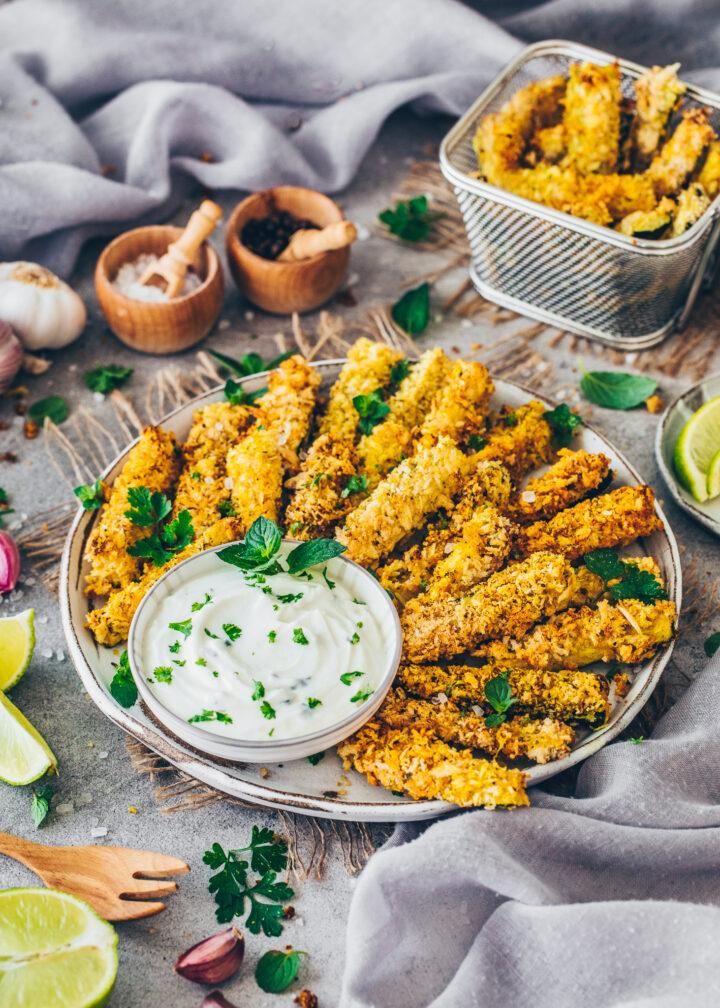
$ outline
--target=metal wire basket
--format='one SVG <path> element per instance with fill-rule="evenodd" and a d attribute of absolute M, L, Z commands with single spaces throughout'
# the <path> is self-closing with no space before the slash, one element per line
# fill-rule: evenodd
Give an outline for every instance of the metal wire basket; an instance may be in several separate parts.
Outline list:
<path fill-rule="evenodd" d="M 587 60 L 601 65 L 616 61 L 615 56 L 577 44 L 554 40 L 531 45 L 493 82 L 446 136 L 440 148 L 440 167 L 454 189 L 465 223 L 472 254 L 470 275 L 479 293 L 488 300 L 554 326 L 623 349 L 638 350 L 653 346 L 686 322 L 704 278 L 709 279 L 712 272 L 713 253 L 720 234 L 720 197 L 716 198 L 702 217 L 682 236 L 664 240 L 630 238 L 612 230 L 536 203 L 469 176 L 478 167 L 471 143 L 481 117 L 498 110 L 516 91 L 533 81 L 560 73 L 567 74 L 570 62 Z M 720 97 L 698 87 L 688 86 L 683 107 L 707 106 L 712 125 L 720 134 Z M 618 59 L 624 95 L 633 95 L 633 82 L 647 68 Z"/>

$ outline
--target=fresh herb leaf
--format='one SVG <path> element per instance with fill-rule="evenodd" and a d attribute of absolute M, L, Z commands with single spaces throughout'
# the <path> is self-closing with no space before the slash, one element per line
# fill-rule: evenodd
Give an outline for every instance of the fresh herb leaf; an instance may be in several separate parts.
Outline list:
<path fill-rule="evenodd" d="M 217 510 L 221 517 L 233 517 L 237 515 L 232 501 L 229 497 L 228 499 L 220 501 L 217 506 Z"/>
<path fill-rule="evenodd" d="M 284 991 L 294 982 L 298 975 L 300 967 L 300 953 L 289 947 L 285 951 L 269 950 L 258 961 L 255 971 L 255 978 L 258 985 L 263 991 L 270 993 L 280 993 Z"/>
<path fill-rule="evenodd" d="M 192 631 L 192 619 L 189 618 L 183 621 L 168 624 L 168 628 L 182 634 L 185 638 L 189 637 Z"/>
<path fill-rule="evenodd" d="M 360 635 L 356 632 L 355 631 L 350 639 L 350 641 L 351 645 L 355 645 L 359 643 L 360 641 Z"/>
<path fill-rule="evenodd" d="M 31 405 L 27 411 L 27 416 L 40 426 L 47 417 L 55 424 L 59 425 L 65 421 L 69 414 L 69 407 L 66 401 L 63 397 L 56 395 L 52 395 L 37 401 Z"/>
<path fill-rule="evenodd" d="M 307 700 L 307 706 L 311 709 L 313 709 L 321 705 L 322 705 L 322 700 L 310 696 Z"/>
<path fill-rule="evenodd" d="M 236 359 L 218 351 L 209 350 L 210 355 L 214 357 L 227 369 L 238 376 L 245 377 L 261 372 L 273 370 L 282 362 L 295 354 L 294 350 L 288 351 L 265 363 L 259 354 L 252 352 L 247 353 Z"/>
<path fill-rule="evenodd" d="M 202 601 L 192 603 L 191 608 L 191 612 L 196 612 L 202 610 L 205 606 L 209 604 L 213 601 L 212 597 L 210 593 L 206 593 Z"/>
<path fill-rule="evenodd" d="M 668 595 L 653 573 L 632 564 L 624 564 L 625 572 L 621 581 L 608 587 L 609 593 L 614 600 L 637 599 L 645 603 L 651 604 L 658 600 L 666 600 Z"/>
<path fill-rule="evenodd" d="M 192 480 L 196 481 L 200 479 L 202 477 L 201 476 L 200 472 L 196 471 L 192 471 L 190 475 Z"/>
<path fill-rule="evenodd" d="M 0 488 L 0 506 L 5 507 L 9 502 L 9 498 L 7 492 L 2 488 Z"/>
<path fill-rule="evenodd" d="M 109 688 L 112 696 L 123 708 L 131 708 L 137 702 L 138 696 L 137 688 L 131 672 L 127 651 L 123 651 L 115 668 L 115 672 Z"/>
<path fill-rule="evenodd" d="M 354 703 L 363 702 L 369 698 L 375 691 L 371 689 L 360 689 L 351 697 L 350 702 Z"/>
<path fill-rule="evenodd" d="M 52 784 L 46 782 L 33 791 L 31 799 L 31 818 L 36 828 L 40 828 L 46 820 L 49 814 L 51 801 L 54 791 Z"/>
<path fill-rule="evenodd" d="M 271 563 L 273 558 L 280 548 L 282 540 L 282 536 L 279 528 L 276 523 L 262 516 L 254 521 L 247 533 L 244 542 L 236 546 L 231 546 L 219 551 L 217 556 L 223 561 L 246 571 L 265 570 Z"/>
<path fill-rule="evenodd" d="M 322 575 L 325 582 L 329 590 L 334 590 L 335 586 L 336 586 L 336 582 L 330 579 L 327 575 L 327 567 L 324 567 L 322 571 Z"/>
<path fill-rule="evenodd" d="M 628 742 L 635 745 L 641 744 L 645 740 L 645 736 L 640 736 L 636 737 L 628 738 Z"/>
<path fill-rule="evenodd" d="M 179 667 L 183 667 L 187 664 L 187 660 L 172 659 L 173 664 Z"/>
<path fill-rule="evenodd" d="M 479 451 L 486 447 L 488 443 L 486 439 L 480 435 L 472 434 L 468 439 L 468 447 L 473 451 Z"/>
<path fill-rule="evenodd" d="M 347 498 L 349 495 L 366 491 L 368 488 L 369 484 L 367 476 L 358 474 L 350 476 L 341 493 L 341 498 Z"/>
<path fill-rule="evenodd" d="M 288 604 L 293 603 L 300 600 L 304 597 L 304 593 L 300 592 L 301 593 L 289 593 L 275 596 L 278 600 L 284 604 Z"/>
<path fill-rule="evenodd" d="M 390 375 L 390 385 L 395 387 L 400 385 L 409 374 L 411 365 L 409 361 L 405 358 L 397 361 L 391 366 Z"/>
<path fill-rule="evenodd" d="M 505 722 L 507 717 L 506 713 L 500 713 L 496 712 L 485 716 L 485 725 L 490 728 L 497 727 Z"/>
<path fill-rule="evenodd" d="M 242 629 L 236 625 L 231 623 L 222 623 L 222 628 L 230 641 L 236 641 L 242 634 Z"/>
<path fill-rule="evenodd" d="M 303 645 L 308 645 L 309 642 L 302 628 L 293 628 L 292 637 L 293 641 L 298 644 Z"/>
<path fill-rule="evenodd" d="M 288 529 L 289 535 L 293 536 L 302 529 L 305 525 L 305 523 L 301 521 L 296 521 L 291 523 Z"/>
<path fill-rule="evenodd" d="M 209 722 L 214 721 L 227 724 L 232 724 L 233 722 L 231 717 L 226 713 L 219 711 L 206 709 L 199 714 L 193 716 L 188 719 L 188 723 Z"/>
<path fill-rule="evenodd" d="M 196 659 L 195 664 L 196 665 L 200 667 L 207 667 L 208 663 L 207 659 L 203 657 L 200 657 Z"/>
<path fill-rule="evenodd" d="M 169 645 L 169 651 L 175 654 L 179 653 L 182 645 L 182 641 L 178 640 Z"/>
<path fill-rule="evenodd" d="M 387 208 L 378 214 L 378 219 L 387 226 L 389 232 L 407 242 L 418 242 L 426 239 L 430 230 L 430 225 L 427 196 L 421 195 L 405 201 L 397 201 L 394 208 Z"/>
<path fill-rule="evenodd" d="M 194 533 L 191 514 L 188 510 L 184 509 L 178 513 L 177 517 L 164 525 L 161 530 L 160 536 L 164 549 L 172 553 L 176 553 L 186 548 L 193 541 Z"/>
<path fill-rule="evenodd" d="M 220 639 L 218 635 L 212 632 L 207 628 L 204 628 L 204 633 L 207 637 L 211 639 L 218 640 Z"/>
<path fill-rule="evenodd" d="M 625 571 L 625 565 L 620 559 L 616 550 L 607 548 L 600 548 L 584 555 L 583 562 L 588 569 L 600 577 L 606 582 L 616 578 L 622 578 Z"/>
<path fill-rule="evenodd" d="M 160 522 L 170 513 L 172 506 L 168 496 L 158 491 L 152 492 L 145 486 L 130 487 L 127 492 L 127 499 L 130 509 L 124 513 L 131 523 L 139 527 L 145 528 L 154 526 Z"/>
<path fill-rule="evenodd" d="M 720 647 L 720 631 L 717 631 L 709 636 L 704 642 L 704 651 L 708 657 L 712 657 L 717 652 Z"/>
<path fill-rule="evenodd" d="M 269 719 L 275 719 L 276 715 L 275 709 L 272 706 L 268 701 L 263 701 L 260 706 L 260 710 L 264 718 Z"/>
<path fill-rule="evenodd" d="M 257 701 L 261 699 L 265 696 L 265 688 L 262 682 L 255 680 L 254 683 L 254 689 L 251 698 L 253 701 Z"/>
<path fill-rule="evenodd" d="M 248 393 L 240 384 L 230 377 L 226 382 L 224 388 L 224 393 L 227 401 L 232 405 L 250 405 L 263 395 L 268 389 L 262 388 Z"/>
<path fill-rule="evenodd" d="M 99 478 L 94 484 L 85 484 L 74 488 L 73 493 L 79 500 L 82 506 L 83 510 L 95 510 L 100 508 L 104 502 L 104 495 L 102 482 Z"/>
<path fill-rule="evenodd" d="M 277 639 L 277 632 L 274 630 L 272 630 L 267 633 L 267 638 L 270 643 L 275 643 Z"/>
<path fill-rule="evenodd" d="M 609 409 L 622 410 L 631 409 L 645 402 L 657 390 L 657 382 L 649 377 L 620 372 L 603 372 L 598 371 L 584 373 L 580 382 L 580 388 L 585 398 L 595 404 Z"/>
<path fill-rule="evenodd" d="M 154 668 L 153 673 L 155 680 L 159 683 L 171 684 L 172 682 L 173 670 L 167 666 L 158 666 Z"/>
<path fill-rule="evenodd" d="M 249 846 L 241 849 L 251 851 L 250 867 L 256 872 L 262 874 L 268 871 L 280 872 L 286 869 L 288 864 L 288 850 L 286 842 L 281 838 L 276 836 L 272 829 L 265 827 L 252 826 L 251 838 Z"/>
<path fill-rule="evenodd" d="M 85 372 L 84 379 L 86 385 L 92 392 L 107 394 L 125 384 L 133 374 L 133 369 L 113 364 L 108 364 Z"/>
<path fill-rule="evenodd" d="M 484 690 L 485 699 L 495 713 L 487 716 L 485 723 L 489 727 L 493 727 L 505 722 L 508 711 L 517 701 L 513 694 L 512 689 L 506 675 L 498 675 L 489 680 L 485 685 Z"/>
<path fill-rule="evenodd" d="M 311 765 L 316 765 L 321 762 L 325 755 L 325 751 L 310 755 L 306 758 Z"/>
<path fill-rule="evenodd" d="M 345 552 L 346 547 L 333 539 L 316 539 L 301 543 L 288 554 L 287 560 L 289 574 L 296 575 L 312 567 L 325 562 Z"/>
<path fill-rule="evenodd" d="M 553 430 L 557 444 L 566 448 L 570 443 L 575 429 L 582 425 L 582 418 L 570 409 L 567 404 L 561 403 L 552 410 L 544 412 L 543 416 Z"/>
<path fill-rule="evenodd" d="M 354 679 L 361 677 L 365 673 L 356 670 L 344 673 L 340 676 L 340 681 L 345 685 L 349 686 Z"/>
<path fill-rule="evenodd" d="M 355 396 L 352 401 L 359 418 L 358 427 L 361 433 L 365 435 L 370 434 L 373 429 L 390 411 L 390 407 L 383 400 L 379 389 L 369 393 Z"/>
<path fill-rule="evenodd" d="M 430 288 L 428 283 L 424 282 L 416 288 L 409 290 L 392 306 L 391 313 L 393 320 L 406 332 L 410 335 L 418 335 L 426 329 L 430 316 Z"/>
<path fill-rule="evenodd" d="M 287 847 L 284 842 L 275 838 L 268 829 L 254 829 L 250 846 L 242 849 L 225 851 L 217 842 L 205 853 L 202 861 L 218 874 L 211 876 L 209 887 L 217 905 L 216 914 L 218 922 L 227 923 L 235 917 L 244 915 L 247 901 L 250 906 L 250 913 L 246 921 L 247 929 L 256 935 L 262 932 L 269 936 L 279 936 L 282 932 L 283 907 L 279 905 L 292 899 L 294 892 L 285 882 L 277 882 L 277 870 L 283 870 L 287 865 Z M 251 850 L 251 861 L 253 870 L 263 874 L 253 885 L 248 876 L 249 862 L 241 857 L 242 853 Z"/>
<path fill-rule="evenodd" d="M 365 601 L 357 599 L 358 598 L 353 598 L 353 603 L 359 605 L 368 605 Z"/>

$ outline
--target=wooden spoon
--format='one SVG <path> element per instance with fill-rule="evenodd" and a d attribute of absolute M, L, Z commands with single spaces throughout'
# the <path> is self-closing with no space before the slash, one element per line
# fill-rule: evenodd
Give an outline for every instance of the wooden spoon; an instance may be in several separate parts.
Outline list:
<path fill-rule="evenodd" d="M 213 201 L 205 200 L 191 216 L 181 236 L 167 247 L 167 251 L 155 264 L 149 267 L 142 275 L 139 282 L 143 285 L 153 284 L 160 287 L 156 280 L 166 281 L 165 292 L 168 298 L 175 298 L 181 291 L 187 270 L 193 263 L 202 244 L 209 236 L 222 216 L 222 209 Z"/>
<path fill-rule="evenodd" d="M 278 257 L 278 261 L 287 262 L 303 260 L 324 252 L 345 247 L 351 244 L 357 236 L 357 229 L 351 221 L 342 220 L 331 224 L 321 229 L 301 229 L 293 233 L 287 246 Z"/>
<path fill-rule="evenodd" d="M 179 859 L 150 851 L 110 846 L 47 846 L 0 832 L 0 852 L 20 862 L 38 875 L 47 886 L 73 894 L 86 901 L 107 921 L 123 921 L 143 918 L 159 913 L 166 905 L 156 900 L 178 890 L 175 881 L 160 883 L 154 880 L 189 873 L 190 867 Z"/>

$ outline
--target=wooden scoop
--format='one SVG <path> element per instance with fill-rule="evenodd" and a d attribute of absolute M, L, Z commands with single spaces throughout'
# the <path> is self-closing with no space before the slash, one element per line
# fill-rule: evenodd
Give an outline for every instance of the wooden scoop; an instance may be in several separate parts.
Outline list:
<path fill-rule="evenodd" d="M 158 280 L 166 282 L 165 292 L 168 298 L 177 297 L 182 288 L 187 270 L 193 263 L 202 244 L 209 236 L 222 216 L 222 209 L 213 201 L 205 200 L 191 216 L 180 238 L 169 245 L 165 254 L 141 276 L 139 282 L 143 285 L 153 284 L 159 287 Z"/>
<path fill-rule="evenodd" d="M 292 235 L 288 244 L 281 254 L 277 257 L 278 261 L 289 262 L 304 260 L 324 252 L 342 248 L 351 244 L 357 238 L 357 229 L 352 222 L 345 220 L 340 220 L 321 229 L 302 229 L 297 231 Z"/>

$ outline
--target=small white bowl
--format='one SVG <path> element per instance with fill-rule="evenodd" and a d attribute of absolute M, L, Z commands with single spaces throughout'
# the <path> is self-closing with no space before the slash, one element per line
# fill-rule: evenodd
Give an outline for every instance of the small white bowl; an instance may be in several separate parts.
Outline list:
<path fill-rule="evenodd" d="M 198 752 L 234 762 L 275 763 L 300 759 L 330 748 L 351 735 L 373 716 L 383 701 L 393 681 L 400 661 L 402 636 L 398 614 L 387 592 L 369 572 L 344 556 L 335 557 L 331 563 L 347 565 L 342 579 L 349 590 L 363 597 L 379 622 L 384 643 L 381 668 L 373 694 L 347 717 L 315 732 L 286 739 L 275 737 L 261 740 L 222 736 L 198 723 L 190 724 L 167 707 L 149 687 L 142 660 L 142 644 L 146 634 L 151 633 L 159 604 L 176 590 L 186 577 L 189 565 L 205 565 L 211 555 L 234 544 L 228 543 L 192 556 L 171 569 L 158 580 L 141 602 L 132 621 L 127 647 L 130 666 L 142 701 L 149 715 L 180 739 Z M 297 546 L 297 541 L 285 539 L 284 544 Z"/>
<path fill-rule="evenodd" d="M 672 402 L 662 417 L 656 434 L 655 451 L 657 463 L 663 478 L 674 501 L 693 518 L 715 534 L 720 536 L 720 497 L 701 503 L 695 500 L 678 482 L 673 465 L 673 451 L 682 427 L 697 410 L 711 399 L 720 396 L 720 374 L 714 374 L 704 379 L 689 389 Z"/>

